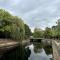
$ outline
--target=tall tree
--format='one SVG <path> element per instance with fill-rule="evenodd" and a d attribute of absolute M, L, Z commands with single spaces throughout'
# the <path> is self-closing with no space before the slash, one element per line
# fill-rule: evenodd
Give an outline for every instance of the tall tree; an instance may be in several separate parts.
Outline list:
<path fill-rule="evenodd" d="M 46 27 L 45 31 L 44 32 L 44 37 L 47 38 L 51 38 L 52 34 L 52 32 L 50 28 Z"/>
<path fill-rule="evenodd" d="M 19 18 L 16 16 L 11 15 L 10 13 L 2 9 L 0 9 L 0 39 L 2 37 L 3 39 L 3 37 L 7 38 L 11 38 L 17 40 L 23 40 L 24 34 L 25 34 L 24 23 L 21 18 Z"/>
<path fill-rule="evenodd" d="M 57 22 L 57 29 L 56 34 L 57 32 L 57 37 L 60 38 L 60 18 Z"/>
<path fill-rule="evenodd" d="M 25 24 L 25 39 L 29 38 L 32 34 L 31 30 L 27 24 Z"/>
<path fill-rule="evenodd" d="M 57 36 L 57 26 L 52 26 L 51 30 L 52 28 L 52 38 L 56 38 Z"/>
<path fill-rule="evenodd" d="M 34 30 L 33 37 L 38 38 L 42 38 L 43 36 L 43 31 L 39 28 L 35 28 Z"/>

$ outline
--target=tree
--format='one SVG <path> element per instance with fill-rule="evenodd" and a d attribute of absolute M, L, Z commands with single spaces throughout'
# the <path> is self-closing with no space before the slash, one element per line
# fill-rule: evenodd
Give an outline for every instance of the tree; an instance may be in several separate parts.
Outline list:
<path fill-rule="evenodd" d="M 24 24 L 25 28 L 25 39 L 29 38 L 32 34 L 31 30 L 27 24 Z"/>
<path fill-rule="evenodd" d="M 25 32 L 24 25 L 24 23 L 22 19 L 17 17 L 18 16 L 14 16 L 12 15 L 8 12 L 2 9 L 0 9 L 0 39 L 1 37 L 4 38 L 10 38 L 16 40 L 23 40 Z"/>
<path fill-rule="evenodd" d="M 52 38 L 57 38 L 57 26 L 52 26 L 51 30 L 52 28 Z"/>
<path fill-rule="evenodd" d="M 42 38 L 43 36 L 43 31 L 41 29 L 37 28 L 34 29 L 33 37 L 38 38 Z"/>
<path fill-rule="evenodd" d="M 56 30 L 57 36 L 60 40 L 60 18 L 57 22 L 57 27 Z"/>
<path fill-rule="evenodd" d="M 45 31 L 44 32 L 44 37 L 47 38 L 51 38 L 52 34 L 52 32 L 50 28 L 46 27 Z"/>

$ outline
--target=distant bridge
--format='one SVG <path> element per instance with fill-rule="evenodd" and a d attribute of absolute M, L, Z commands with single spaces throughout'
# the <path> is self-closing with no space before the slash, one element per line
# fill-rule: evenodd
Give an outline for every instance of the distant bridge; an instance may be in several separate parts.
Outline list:
<path fill-rule="evenodd" d="M 36 42 L 47 41 L 45 42 L 49 41 L 47 42 L 52 42 L 53 54 L 54 60 L 60 60 L 60 41 L 51 39 L 38 38 L 32 38 L 31 37 L 30 42 Z M 5 40 L 1 39 L 3 40 L 0 39 L 0 55 L 3 55 L 5 53 L 9 50 L 9 52 L 12 48 L 13 49 L 19 45 L 19 43 L 15 41 L 9 40 Z M 0 57 L 1 57 L 2 56 L 0 56 Z"/>
<path fill-rule="evenodd" d="M 41 42 L 42 40 L 46 42 L 52 43 L 53 53 L 53 60 L 60 60 L 60 40 L 49 39 L 39 38 L 31 38 L 30 41 L 33 42 Z"/>
<path fill-rule="evenodd" d="M 30 38 L 30 42 L 39 42 L 43 41 L 51 43 L 53 39 L 49 39 L 41 38 Z"/>

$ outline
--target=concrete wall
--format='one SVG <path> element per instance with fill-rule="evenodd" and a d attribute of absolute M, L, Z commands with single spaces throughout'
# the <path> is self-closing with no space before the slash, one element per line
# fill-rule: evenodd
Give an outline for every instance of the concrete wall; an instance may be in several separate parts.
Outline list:
<path fill-rule="evenodd" d="M 60 47 L 59 49 L 60 44 L 59 46 L 56 42 L 58 41 L 52 41 L 53 53 L 53 59 L 56 60 L 60 60 Z"/>

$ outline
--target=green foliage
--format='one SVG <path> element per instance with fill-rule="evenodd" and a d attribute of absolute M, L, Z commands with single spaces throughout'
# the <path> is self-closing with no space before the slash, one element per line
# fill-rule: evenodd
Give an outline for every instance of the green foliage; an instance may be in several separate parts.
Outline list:
<path fill-rule="evenodd" d="M 56 37 L 57 35 L 57 26 L 52 26 L 51 30 L 52 28 L 52 37 Z"/>
<path fill-rule="evenodd" d="M 28 25 L 26 24 L 24 24 L 23 20 L 20 18 L 16 16 L 11 15 L 10 13 L 2 9 L 0 9 L 0 39 L 1 37 L 6 38 L 10 38 L 16 40 L 20 40 L 20 41 L 24 39 L 25 37 L 25 39 L 29 38 L 32 34 L 32 33 Z M 57 25 L 52 27 L 52 28 L 45 27 L 47 28 L 44 30 L 44 31 L 40 29 L 36 28 L 35 29 L 33 35 L 33 37 L 40 38 L 44 38 L 42 37 L 47 38 L 56 37 L 60 38 L 60 18 L 57 22 Z"/>
<path fill-rule="evenodd" d="M 56 26 L 52 26 L 52 37 L 59 38 L 60 38 L 60 18 L 57 22 L 57 25 Z"/>
<path fill-rule="evenodd" d="M 0 9 L 0 32 L 5 34 L 7 37 L 4 38 L 7 38 L 8 36 L 10 36 L 10 38 L 15 39 L 15 40 L 23 40 L 24 37 L 24 34 L 25 34 L 24 24 L 21 18 L 18 18 L 17 16 L 12 16 L 11 14 L 4 10 L 6 10 Z M 9 33 L 8 35 L 7 33 Z M 6 33 L 5 33 L 6 32 Z M 6 35 L 7 34 L 7 35 Z"/>
<path fill-rule="evenodd" d="M 38 38 L 42 38 L 43 36 L 43 31 L 37 28 L 35 28 L 33 35 L 33 37 Z"/>
<path fill-rule="evenodd" d="M 44 30 L 44 31 L 40 29 L 35 28 L 33 35 L 33 36 L 37 38 L 42 38 L 40 37 L 45 38 L 55 38 L 60 39 L 60 18 L 57 22 L 57 25 L 56 26 L 52 26 L 52 28 L 45 27 L 47 28 Z"/>
<path fill-rule="evenodd" d="M 44 32 L 44 37 L 46 38 L 50 38 L 52 36 L 52 32 L 50 28 L 46 27 L 45 31 Z"/>
<path fill-rule="evenodd" d="M 44 32 L 44 36 L 47 38 L 52 38 L 50 37 L 55 38 L 60 38 L 60 18 L 57 22 L 57 25 L 56 26 L 52 26 L 52 28 L 46 28 Z"/>
<path fill-rule="evenodd" d="M 32 33 L 28 25 L 26 23 L 25 26 L 25 39 L 29 38 L 32 34 Z"/>
<path fill-rule="evenodd" d="M 60 18 L 57 23 L 57 35 L 59 35 L 60 37 Z"/>

